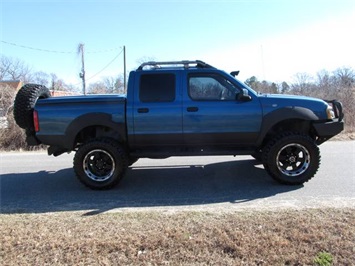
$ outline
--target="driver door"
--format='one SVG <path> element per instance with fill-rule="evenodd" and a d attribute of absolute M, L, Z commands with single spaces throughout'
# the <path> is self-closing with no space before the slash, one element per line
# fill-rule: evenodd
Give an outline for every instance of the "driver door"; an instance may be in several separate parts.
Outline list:
<path fill-rule="evenodd" d="M 236 95 L 243 91 L 227 77 L 219 73 L 193 73 L 187 74 L 186 78 L 187 90 L 183 102 L 183 128 L 184 142 L 186 145 L 209 146 L 216 146 L 221 145 L 225 146 L 242 145 L 247 145 L 256 141 L 261 123 L 261 108 L 257 96 L 248 101 L 237 100 Z"/>

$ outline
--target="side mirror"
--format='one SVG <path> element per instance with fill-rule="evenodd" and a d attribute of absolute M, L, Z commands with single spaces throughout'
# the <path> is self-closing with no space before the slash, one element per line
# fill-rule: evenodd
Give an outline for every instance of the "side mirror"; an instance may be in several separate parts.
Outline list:
<path fill-rule="evenodd" d="M 241 92 L 236 95 L 236 99 L 239 101 L 248 102 L 246 101 L 251 101 L 252 99 L 250 95 L 249 96 L 248 91 L 247 89 L 243 89 L 242 92 Z"/>

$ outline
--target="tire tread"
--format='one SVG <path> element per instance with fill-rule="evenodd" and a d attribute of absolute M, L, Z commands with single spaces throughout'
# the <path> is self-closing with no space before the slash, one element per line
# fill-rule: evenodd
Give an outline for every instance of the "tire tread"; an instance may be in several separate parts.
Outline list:
<path fill-rule="evenodd" d="M 119 142 L 113 139 L 107 138 L 97 138 L 89 141 L 81 146 L 76 153 L 73 160 L 74 170 L 76 176 L 81 183 L 90 188 L 96 190 L 105 190 L 110 189 L 116 186 L 123 178 L 128 167 L 128 158 L 126 152 L 122 147 Z M 83 170 L 83 164 L 82 160 L 88 152 L 92 149 L 98 148 L 98 146 L 101 146 L 109 151 L 113 157 L 121 162 L 121 164 L 115 164 L 120 168 L 114 178 L 108 182 L 99 183 L 89 180 Z"/>
<path fill-rule="evenodd" d="M 24 129 L 28 132 L 34 132 L 33 117 L 32 118 L 34 107 L 38 99 L 47 98 L 51 97 L 49 89 L 42 85 L 34 84 L 26 84 L 21 87 L 15 98 L 14 105 L 14 117 L 16 122 L 18 126 Z"/>
<path fill-rule="evenodd" d="M 317 172 L 319 168 L 321 159 L 320 152 L 318 147 L 315 143 L 313 139 L 307 135 L 303 134 L 299 132 L 288 131 L 280 134 L 276 136 L 268 142 L 264 149 L 263 148 L 262 160 L 264 168 L 267 172 L 272 178 L 280 183 L 288 185 L 300 185 L 304 183 L 309 181 Z M 280 175 L 279 171 L 275 171 L 275 167 L 273 167 L 274 162 L 273 161 L 274 146 L 279 144 L 283 142 L 291 141 L 295 138 L 302 142 L 307 143 L 311 145 L 314 153 L 312 156 L 315 157 L 314 165 L 310 165 L 311 169 L 310 168 L 310 173 L 306 175 L 302 178 L 298 180 L 289 180 Z"/>

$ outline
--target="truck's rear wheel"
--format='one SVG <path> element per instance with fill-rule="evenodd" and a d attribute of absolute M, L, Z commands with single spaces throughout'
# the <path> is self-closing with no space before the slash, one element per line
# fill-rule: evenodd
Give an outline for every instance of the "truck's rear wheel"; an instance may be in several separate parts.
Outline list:
<path fill-rule="evenodd" d="M 268 143 L 263 151 L 263 162 L 265 170 L 277 181 L 284 184 L 294 185 L 298 185 L 308 181 L 315 175 L 318 170 L 320 163 L 320 154 L 318 146 L 315 143 L 309 136 L 296 133 L 290 133 L 290 132 L 278 136 Z"/>
<path fill-rule="evenodd" d="M 127 156 L 125 151 L 118 142 L 110 139 L 96 139 L 81 146 L 76 153 L 74 160 L 74 170 L 79 180 L 86 186 L 92 189 L 108 189 L 113 187 L 118 184 L 123 177 L 128 165 Z"/>
<path fill-rule="evenodd" d="M 14 117 L 16 122 L 18 126 L 24 129 L 28 132 L 34 132 L 33 115 L 33 110 L 36 103 L 38 99 L 50 98 L 50 90 L 44 86 L 35 84 L 26 84 L 19 90 L 16 96 L 14 103 Z"/>

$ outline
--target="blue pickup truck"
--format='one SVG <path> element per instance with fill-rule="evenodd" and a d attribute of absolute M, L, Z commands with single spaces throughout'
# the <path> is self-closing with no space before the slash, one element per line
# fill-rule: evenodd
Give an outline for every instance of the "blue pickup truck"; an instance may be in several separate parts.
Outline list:
<path fill-rule="evenodd" d="M 26 130 L 28 145 L 48 144 L 48 154 L 56 156 L 66 152 L 75 151 L 74 162 L 74 170 L 79 180 L 85 185 L 93 189 L 107 189 L 117 185 L 124 175 L 127 168 L 141 158 L 166 158 L 172 156 L 235 155 L 251 155 L 262 162 L 267 173 L 280 183 L 292 185 L 301 184 L 311 179 L 316 173 L 320 164 L 319 145 L 342 131 L 344 127 L 342 105 L 337 100 L 329 101 L 300 96 L 263 94 L 256 92 L 235 78 L 238 72 L 227 73 L 201 61 L 150 62 L 144 63 L 129 75 L 127 95 L 99 95 L 56 97 L 51 97 L 48 89 L 41 85 L 27 84 L 22 87 L 16 96 L 14 108 L 14 116 L 18 125 Z"/>

